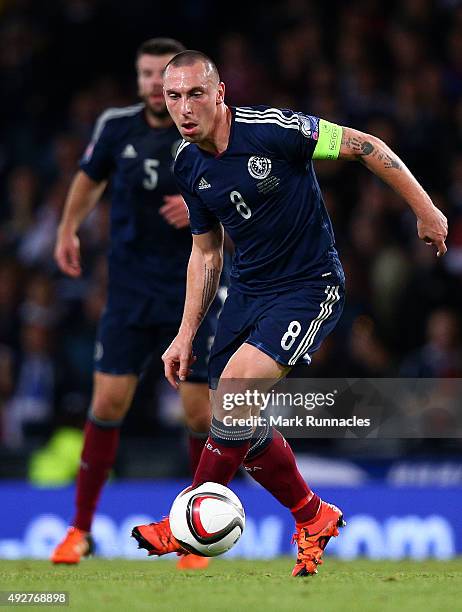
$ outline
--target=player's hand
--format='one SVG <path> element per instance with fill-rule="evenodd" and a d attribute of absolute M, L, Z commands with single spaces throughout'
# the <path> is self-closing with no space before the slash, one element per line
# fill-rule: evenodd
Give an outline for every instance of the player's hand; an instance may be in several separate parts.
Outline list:
<path fill-rule="evenodd" d="M 424 217 L 417 219 L 417 225 L 418 237 L 426 242 L 426 244 L 435 246 L 437 250 L 437 257 L 443 256 L 447 252 L 447 248 L 445 242 L 448 232 L 448 226 L 447 219 L 443 213 L 436 207 L 432 207 L 428 213 L 426 213 Z"/>
<path fill-rule="evenodd" d="M 165 376 L 173 388 L 178 389 L 178 381 L 185 382 L 186 378 L 191 372 L 191 367 L 197 358 L 192 353 L 192 342 L 182 338 L 179 334 L 167 349 L 162 356 L 164 364 L 164 370 Z"/>
<path fill-rule="evenodd" d="M 168 223 L 177 229 L 181 229 L 189 226 L 189 219 L 187 207 L 181 195 L 168 195 L 164 197 L 164 205 L 159 210 L 159 212 Z"/>
<path fill-rule="evenodd" d="M 75 233 L 69 232 L 58 231 L 58 235 L 54 252 L 54 258 L 61 271 L 72 277 L 79 277 L 82 273 L 80 262 L 80 243 L 79 239 Z"/>

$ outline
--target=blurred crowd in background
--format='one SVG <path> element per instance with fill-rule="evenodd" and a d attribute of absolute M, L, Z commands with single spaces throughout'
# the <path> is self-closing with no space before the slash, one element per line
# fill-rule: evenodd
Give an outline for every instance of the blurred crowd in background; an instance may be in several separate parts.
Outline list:
<path fill-rule="evenodd" d="M 316 356 L 308 376 L 395 377 L 462 377 L 462 4 L 450 0 L 350 1 L 296 0 L 237 2 L 220 6 L 211 0 L 157 3 L 146 0 L 49 0 L 45 3 L 29 0 L 0 0 L 0 200 L 0 443 L 4 451 L 27 453 L 61 425 L 82 426 L 91 395 L 93 346 L 96 328 L 105 299 L 110 193 L 103 200 L 81 229 L 84 277 L 73 281 L 58 272 L 53 257 L 55 234 L 67 190 L 98 115 L 109 106 L 122 106 L 136 102 L 134 55 L 139 42 L 154 36 L 172 36 L 211 55 L 218 65 L 229 105 L 267 104 L 301 111 L 377 135 L 399 154 L 449 219 L 448 256 L 437 260 L 435 250 L 417 239 L 414 215 L 400 198 L 357 163 L 318 162 L 317 170 L 347 278 L 347 303 L 340 325 Z M 128 441 L 143 436 L 159 441 L 179 432 L 177 399 L 163 387 L 157 361 L 141 386 L 125 428 Z"/>

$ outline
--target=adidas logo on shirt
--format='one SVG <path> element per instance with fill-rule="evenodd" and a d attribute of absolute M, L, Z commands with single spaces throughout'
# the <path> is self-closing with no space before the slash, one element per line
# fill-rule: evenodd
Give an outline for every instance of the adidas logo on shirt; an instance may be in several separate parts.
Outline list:
<path fill-rule="evenodd" d="M 198 186 L 198 190 L 202 190 L 211 188 L 211 186 L 206 180 L 204 177 L 202 177 L 199 182 Z"/>
<path fill-rule="evenodd" d="M 132 144 L 127 144 L 121 155 L 122 158 L 135 158 L 137 157 L 137 153 L 135 149 Z"/>

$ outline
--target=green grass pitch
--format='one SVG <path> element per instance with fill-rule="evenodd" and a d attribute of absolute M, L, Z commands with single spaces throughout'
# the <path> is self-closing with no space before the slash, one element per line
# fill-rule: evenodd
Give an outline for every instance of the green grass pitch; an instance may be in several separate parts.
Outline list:
<path fill-rule="evenodd" d="M 88 559 L 77 566 L 53 566 L 44 560 L 0 561 L 0 591 L 69 591 L 70 606 L 62 609 L 125 611 L 129 612 L 144 611 L 230 612 L 291 611 L 349 612 L 362 611 L 424 612 L 461 609 L 462 559 L 445 562 L 434 561 L 416 562 L 407 561 L 391 562 L 361 560 L 344 562 L 328 558 L 317 576 L 295 580 L 290 575 L 293 563 L 292 557 L 266 561 L 251 561 L 214 559 L 207 570 L 195 572 L 178 572 L 171 560 L 128 561 Z"/>

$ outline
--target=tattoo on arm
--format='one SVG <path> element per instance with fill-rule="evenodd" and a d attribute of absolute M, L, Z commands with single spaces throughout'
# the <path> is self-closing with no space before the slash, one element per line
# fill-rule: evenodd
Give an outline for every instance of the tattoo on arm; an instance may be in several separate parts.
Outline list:
<path fill-rule="evenodd" d="M 341 144 L 347 147 L 357 154 L 360 154 L 361 150 L 361 143 L 360 139 L 354 136 L 346 135 L 345 130 L 342 135 L 342 140 Z"/>
<path fill-rule="evenodd" d="M 364 140 L 355 136 L 345 135 L 342 136 L 342 145 L 348 147 L 352 152 L 356 154 L 361 162 L 364 163 L 366 157 L 375 157 L 378 161 L 383 162 L 383 166 L 386 168 L 392 168 L 398 170 L 402 170 L 402 166 L 397 158 L 387 153 L 382 151 L 367 140 Z"/>
<path fill-rule="evenodd" d="M 355 136 L 348 136 L 344 134 L 342 137 L 342 144 L 350 149 L 355 154 L 360 157 L 364 157 L 368 156 L 375 157 L 378 152 L 372 143 L 366 140 L 362 140 L 362 139 Z"/>
<path fill-rule="evenodd" d="M 375 153 L 375 148 L 370 142 L 366 141 L 361 143 L 361 151 L 362 155 L 367 156 Z"/>
<path fill-rule="evenodd" d="M 401 165 L 398 160 L 398 159 L 386 153 L 381 152 L 370 143 L 366 141 L 362 143 L 361 149 L 362 151 L 362 158 L 367 156 L 372 157 L 376 157 L 378 161 L 383 161 L 383 166 L 386 168 L 391 168 L 401 170 Z M 359 160 L 364 163 L 363 159 Z"/>
<path fill-rule="evenodd" d="M 218 281 L 219 275 L 218 271 L 214 268 L 208 268 L 205 265 L 204 274 L 204 285 L 202 295 L 201 314 L 205 314 L 215 294 L 216 290 L 216 286 Z"/>
<path fill-rule="evenodd" d="M 401 170 L 401 165 L 397 159 L 389 155 L 385 155 L 384 167 L 387 168 L 391 168 L 389 167 L 399 170 Z"/>

